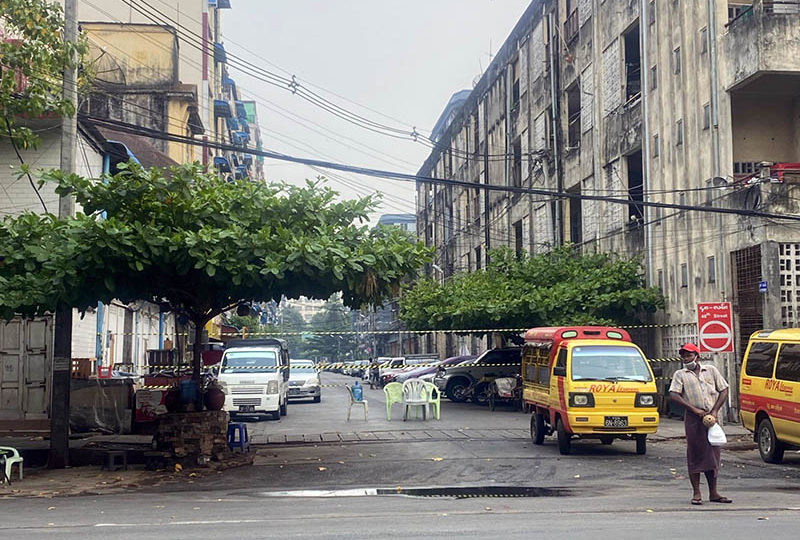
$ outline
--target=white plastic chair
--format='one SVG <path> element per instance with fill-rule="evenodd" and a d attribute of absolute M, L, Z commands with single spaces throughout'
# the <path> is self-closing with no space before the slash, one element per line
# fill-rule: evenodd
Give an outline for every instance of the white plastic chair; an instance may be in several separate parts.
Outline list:
<path fill-rule="evenodd" d="M 351 410 L 354 405 L 363 405 L 365 418 L 365 421 L 368 421 L 368 403 L 366 399 L 359 400 L 355 400 L 351 387 L 346 385 L 346 388 L 348 392 L 349 400 L 347 414 L 347 422 L 350 422 Z"/>
<path fill-rule="evenodd" d="M 18 463 L 19 479 L 23 480 L 23 464 L 24 458 L 21 457 L 16 449 L 11 447 L 6 447 L 0 446 L 0 465 L 4 465 L 4 476 L 0 478 L 3 482 L 7 481 L 10 483 L 13 465 Z"/>
<path fill-rule="evenodd" d="M 429 391 L 424 381 L 417 379 L 408 379 L 403 384 L 402 390 L 404 410 L 404 421 L 407 419 L 409 410 L 412 406 L 417 408 L 422 407 L 423 415 L 423 420 L 425 420 L 429 401 Z M 417 410 L 415 408 L 415 419 Z"/>

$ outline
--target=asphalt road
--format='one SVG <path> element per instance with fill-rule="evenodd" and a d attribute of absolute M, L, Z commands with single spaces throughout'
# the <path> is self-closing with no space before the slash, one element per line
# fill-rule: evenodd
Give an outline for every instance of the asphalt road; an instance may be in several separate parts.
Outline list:
<path fill-rule="evenodd" d="M 366 422 L 361 407 L 353 407 L 350 422 L 346 422 L 348 395 L 344 385 L 351 385 L 355 379 L 339 374 L 323 372 L 321 376 L 323 385 L 321 403 L 313 403 L 310 399 L 290 401 L 287 415 L 278 420 L 242 416 L 241 420 L 247 421 L 249 434 L 254 442 L 263 443 L 277 436 L 330 433 L 355 433 L 369 431 L 424 430 L 428 429 L 445 430 L 470 429 L 475 430 L 502 429 L 516 429 L 529 430 L 529 416 L 504 404 L 499 405 L 496 411 L 492 412 L 485 406 L 480 406 L 470 403 L 452 403 L 444 396 L 441 400 L 441 420 L 422 420 L 421 415 L 403 422 L 403 409 L 398 403 L 392 406 L 391 421 L 386 420 L 385 397 L 382 390 L 364 387 L 364 398 L 368 401 L 369 414 Z"/>
<path fill-rule="evenodd" d="M 83 540 L 165 536 L 171 539 L 248 538 L 529 538 L 546 534 L 561 538 L 672 538 L 692 536 L 715 538 L 795 537 L 800 521 L 800 453 L 788 453 L 785 465 L 765 465 L 754 449 L 724 450 L 719 489 L 735 503 L 689 506 L 691 492 L 686 478 L 683 441 L 676 439 L 653 440 L 645 456 L 635 455 L 633 442 L 616 442 L 610 447 L 592 441 L 573 444 L 573 454 L 561 457 L 553 440 L 536 447 L 524 436 L 529 416 L 509 410 L 492 412 L 469 404 L 443 403 L 442 421 L 403 420 L 398 406 L 396 419 L 386 422 L 380 391 L 365 390 L 371 406 L 369 421 L 344 421 L 346 395 L 342 388 L 324 388 L 322 404 L 290 404 L 288 416 L 280 420 L 250 423 L 251 432 L 261 438 L 317 433 L 385 433 L 387 438 L 371 438 L 350 442 L 259 445 L 254 466 L 146 488 L 124 494 L 46 499 L 11 499 L 0 501 L 0 538 L 74 538 Z M 480 489 L 531 488 L 536 497 L 412 497 L 396 494 L 413 488 L 459 486 L 480 496 Z M 393 494 L 364 496 L 364 489 L 383 488 Z M 338 384 L 351 379 L 329 374 L 325 383 Z M 353 490 L 363 496 L 342 496 L 342 490 Z"/>
<path fill-rule="evenodd" d="M 557 538 L 595 538 L 606 536 L 622 539 L 698 537 L 703 538 L 793 538 L 800 523 L 800 512 L 784 504 L 773 508 L 752 508 L 745 504 L 668 508 L 655 503 L 652 509 L 638 502 L 645 489 L 631 490 L 617 487 L 598 494 L 540 498 L 522 498 L 470 499 L 386 497 L 318 498 L 266 498 L 257 490 L 230 492 L 219 491 L 185 494 L 163 493 L 144 497 L 135 495 L 53 500 L 16 500 L 3 502 L 0 538 L 51 538 L 92 540 L 97 539 L 112 540 L 139 537 L 163 537 L 176 540 L 206 538 L 311 538 L 318 539 L 361 538 L 529 538 L 551 535 Z"/>

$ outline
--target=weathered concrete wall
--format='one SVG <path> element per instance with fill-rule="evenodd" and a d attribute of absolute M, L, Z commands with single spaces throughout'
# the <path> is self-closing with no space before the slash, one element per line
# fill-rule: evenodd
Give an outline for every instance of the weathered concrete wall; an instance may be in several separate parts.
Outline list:
<path fill-rule="evenodd" d="M 798 135 L 798 118 L 793 114 L 797 100 L 791 96 L 771 95 L 767 100 L 763 94 L 734 94 L 731 99 L 733 130 L 732 137 L 734 162 L 758 162 L 762 161 L 793 162 L 800 160 L 797 145 Z"/>
<path fill-rule="evenodd" d="M 727 60 L 722 82 L 725 89 L 730 90 L 746 81 L 755 75 L 768 72 L 797 72 L 800 68 L 800 35 L 798 31 L 798 14 L 765 13 L 761 5 L 757 4 L 752 14 L 734 22 L 722 40 L 723 52 Z"/>

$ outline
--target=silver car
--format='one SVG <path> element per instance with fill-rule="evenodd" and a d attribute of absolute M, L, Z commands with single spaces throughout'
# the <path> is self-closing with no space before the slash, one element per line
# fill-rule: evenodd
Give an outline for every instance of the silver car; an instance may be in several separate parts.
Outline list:
<path fill-rule="evenodd" d="M 308 398 L 312 398 L 315 403 L 321 402 L 321 389 L 319 373 L 312 360 L 290 359 L 290 367 L 288 396 L 290 400 Z"/>

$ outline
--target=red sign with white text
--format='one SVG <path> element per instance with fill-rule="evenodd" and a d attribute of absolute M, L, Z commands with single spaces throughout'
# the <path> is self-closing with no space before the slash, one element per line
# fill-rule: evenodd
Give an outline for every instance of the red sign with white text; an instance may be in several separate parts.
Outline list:
<path fill-rule="evenodd" d="M 716 302 L 712 303 L 697 303 L 697 315 L 699 338 L 699 347 L 702 352 L 733 352 L 733 330 L 731 304 L 727 302 Z"/>

